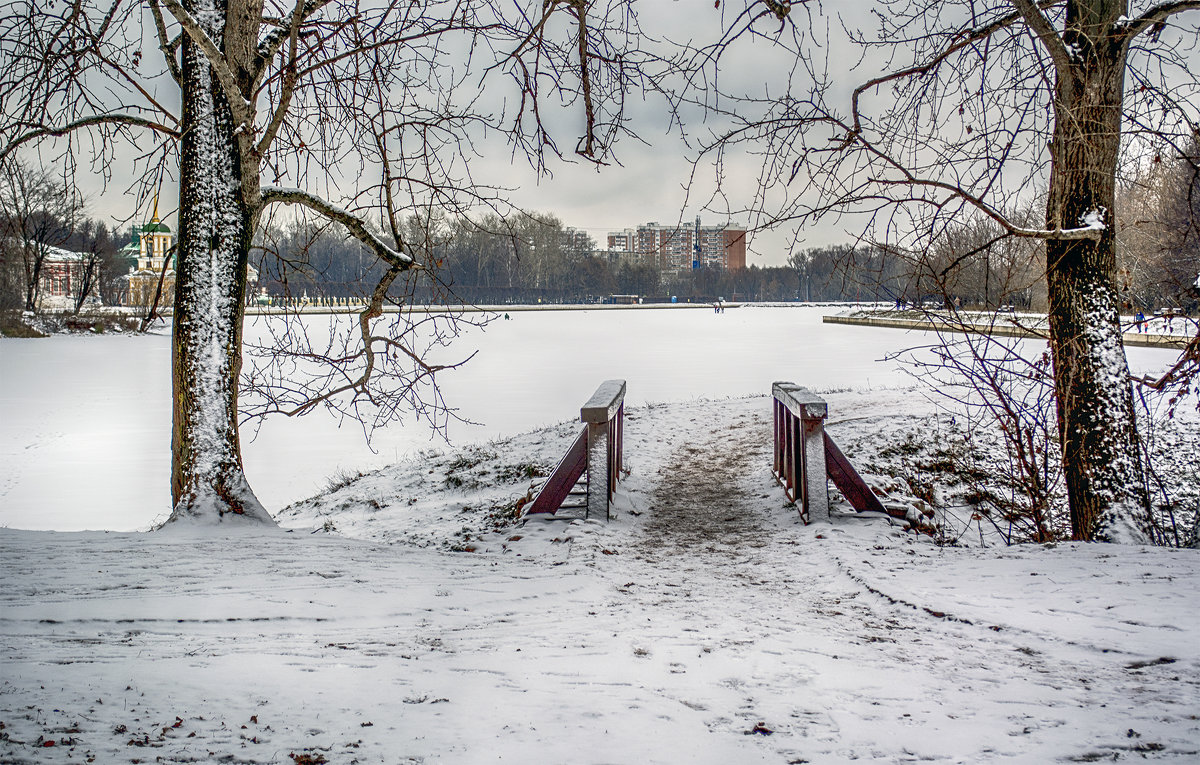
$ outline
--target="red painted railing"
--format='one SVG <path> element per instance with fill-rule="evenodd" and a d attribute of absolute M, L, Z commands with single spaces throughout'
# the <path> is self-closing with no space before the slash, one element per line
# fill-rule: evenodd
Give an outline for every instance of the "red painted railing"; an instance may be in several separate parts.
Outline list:
<path fill-rule="evenodd" d="M 827 403 L 809 390 L 787 382 L 776 382 L 772 387 L 774 414 L 774 475 L 783 486 L 788 499 L 798 505 L 802 519 L 807 523 L 816 520 L 828 520 L 828 495 L 826 476 L 823 423 L 827 413 Z"/>
<path fill-rule="evenodd" d="M 824 434 L 825 459 L 828 475 L 838 489 L 858 512 L 870 511 L 897 515 L 885 509 L 878 498 L 857 472 L 828 434 Z"/>
<path fill-rule="evenodd" d="M 525 515 L 542 514 L 554 514 L 563 504 L 587 467 L 587 428 L 583 428 L 567 452 L 541 489 L 535 500 L 526 507 Z"/>
<path fill-rule="evenodd" d="M 603 511 L 605 518 L 609 519 L 609 509 L 616 486 L 620 480 L 623 463 L 623 437 L 625 380 L 610 380 L 603 383 L 581 409 L 581 420 L 586 425 L 527 510 L 524 515 L 557 513 L 586 470 L 587 477 L 586 516 Z"/>
<path fill-rule="evenodd" d="M 772 387 L 774 407 L 774 475 L 784 487 L 788 499 L 798 504 L 805 524 L 815 520 L 829 520 L 827 478 L 832 479 L 835 485 L 856 510 L 879 512 L 903 518 L 904 511 L 887 510 L 824 429 L 824 422 L 828 413 L 827 403 L 811 391 L 788 382 L 777 382 Z"/>

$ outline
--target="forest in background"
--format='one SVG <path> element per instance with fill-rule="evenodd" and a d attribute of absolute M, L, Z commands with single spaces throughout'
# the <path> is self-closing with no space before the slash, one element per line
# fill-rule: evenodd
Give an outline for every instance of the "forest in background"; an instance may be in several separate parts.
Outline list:
<path fill-rule="evenodd" d="M 941 304 L 948 300 L 966 307 L 1044 310 L 1044 246 L 1037 240 L 998 237 L 996 227 L 981 218 L 942 234 L 933 250 L 918 252 L 867 242 L 794 250 L 784 266 L 750 266 L 736 271 L 707 268 L 677 273 L 661 271 L 653 256 L 620 256 L 603 250 L 592 237 L 547 213 L 408 221 L 408 233 L 425 265 L 394 285 L 389 296 L 395 302 L 508 304 L 596 302 L 613 295 L 636 295 L 646 300 L 715 301 L 872 301 Z M 39 276 L 51 247 L 87 254 L 94 274 L 79 285 L 88 293 L 74 296 L 80 306 L 90 294 L 108 306 L 123 301 L 129 264 L 119 256 L 120 248 L 133 239 L 134 226 L 117 233 L 105 222 L 88 217 L 85 202 L 47 171 L 6 162 L 0 192 L 0 309 L 31 309 L 38 304 Z M 1194 160 L 1200 148 L 1195 142 L 1187 157 L 1153 164 L 1124 183 L 1118 219 L 1120 289 L 1126 311 L 1196 311 L 1195 281 L 1200 273 L 1200 239 L 1194 222 L 1200 219 L 1200 182 Z M 259 273 L 257 287 L 273 299 L 360 299 L 378 279 L 382 267 L 370 251 L 335 224 L 317 225 L 302 217 L 275 220 L 260 231 L 251 258 Z M 1035 219 L 1040 205 L 1036 202 L 1011 217 Z"/>

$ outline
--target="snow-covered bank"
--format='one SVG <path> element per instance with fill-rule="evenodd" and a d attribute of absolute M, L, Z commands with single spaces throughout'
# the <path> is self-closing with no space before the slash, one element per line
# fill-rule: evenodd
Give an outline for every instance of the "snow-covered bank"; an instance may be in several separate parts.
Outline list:
<path fill-rule="evenodd" d="M 935 330 L 947 334 L 966 332 L 1002 337 L 1043 338 L 1048 335 L 1048 321 L 1045 314 L 987 313 L 958 312 L 952 315 L 942 311 L 877 309 L 849 311 L 823 317 L 827 323 L 911 330 Z M 1156 317 L 1139 322 L 1132 317 L 1122 318 L 1122 343 L 1126 348 L 1135 347 L 1168 348 L 1183 350 L 1197 334 L 1197 320 L 1187 317 Z"/>
<path fill-rule="evenodd" d="M 915 342 L 905 334 L 853 327 L 827 328 L 820 323 L 822 308 L 745 308 L 721 314 L 695 310 L 526 312 L 469 330 L 440 361 L 456 361 L 479 350 L 468 365 L 439 377 L 447 402 L 471 423 L 449 423 L 454 446 L 507 437 L 572 417 L 602 379 L 627 378 L 630 404 L 764 393 L 777 378 L 818 387 L 888 387 L 908 383 L 895 364 L 878 363 L 886 355 Z M 55 337 L 39 340 L 0 339 L 0 484 L 0 526 L 62 530 L 144 530 L 170 510 L 170 337 L 154 335 L 138 337 Z M 242 433 L 244 463 L 250 483 L 272 511 L 318 492 L 329 476 L 379 468 L 428 449 L 444 447 L 423 424 L 410 421 L 377 432 L 369 447 L 358 424 L 318 412 L 301 418 L 272 417 L 259 428 L 246 424 Z M 263 339 L 265 316 L 247 320 L 248 339 Z M 315 327 L 326 327 L 327 317 L 305 317 Z"/>
<path fill-rule="evenodd" d="M 0 688 L 0 761 L 17 763 L 226 761 L 247 763 L 562 762 L 627 763 L 1088 761 L 1132 757 L 1188 762 L 1200 757 L 1200 647 L 1194 639 L 1200 607 L 1200 555 L 1195 551 L 1070 544 L 980 549 L 936 546 L 878 519 L 838 515 L 830 525 L 802 527 L 769 476 L 769 409 L 760 398 L 634 408 L 626 425 L 628 467 L 613 522 L 536 521 L 515 529 L 504 524 L 504 508 L 517 499 L 575 426 L 530 433 L 451 455 L 429 455 L 343 484 L 327 496 L 295 504 L 281 518 L 292 531 L 244 535 L 0 532 L 0 645 L 6 664 Z M 857 427 L 879 432 L 886 424 L 877 392 L 831 394 L 832 432 L 849 444 Z"/>

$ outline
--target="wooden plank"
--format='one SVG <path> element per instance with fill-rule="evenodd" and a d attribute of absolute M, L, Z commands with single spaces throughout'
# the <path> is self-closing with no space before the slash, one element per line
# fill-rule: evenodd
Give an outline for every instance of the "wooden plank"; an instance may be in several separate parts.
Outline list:
<path fill-rule="evenodd" d="M 541 514 L 553 514 L 560 508 L 586 469 L 587 461 L 587 428 L 585 427 L 565 455 L 542 488 L 538 495 L 525 511 L 524 515 Z"/>
<path fill-rule="evenodd" d="M 826 432 L 824 436 L 826 469 L 830 478 L 838 489 L 858 512 L 870 511 L 884 513 L 888 512 L 876 496 Z"/>
<path fill-rule="evenodd" d="M 801 420 L 802 426 L 798 434 L 803 440 L 803 448 L 800 452 L 803 458 L 801 478 L 804 484 L 804 497 L 803 508 L 805 522 L 829 522 L 827 466 L 823 445 L 824 433 L 824 419 Z"/>
<path fill-rule="evenodd" d="M 626 391 L 626 380 L 607 380 L 601 384 L 591 398 L 584 405 L 581 409 L 581 421 L 587 423 L 606 423 L 611 420 L 623 401 Z"/>
<path fill-rule="evenodd" d="M 828 410 L 827 402 L 822 398 L 808 389 L 789 382 L 775 382 L 772 386 L 773 398 L 796 416 L 805 419 L 826 418 Z"/>

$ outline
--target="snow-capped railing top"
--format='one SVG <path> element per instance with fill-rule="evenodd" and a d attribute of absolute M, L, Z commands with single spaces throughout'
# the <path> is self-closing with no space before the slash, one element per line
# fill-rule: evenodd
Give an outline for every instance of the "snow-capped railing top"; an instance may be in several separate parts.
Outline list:
<path fill-rule="evenodd" d="M 789 382 L 775 382 L 772 386 L 772 396 L 796 416 L 803 419 L 826 418 L 828 411 L 828 406 L 825 400 L 808 389 Z"/>
<path fill-rule="evenodd" d="M 807 389 L 789 382 L 775 382 L 772 386 L 773 403 L 774 457 L 773 473 L 784 488 L 786 497 L 798 506 L 804 523 L 829 520 L 823 425 L 828 409 L 826 401 Z"/>
<path fill-rule="evenodd" d="M 577 482 L 586 472 L 586 501 L 581 507 L 585 508 L 587 517 L 603 512 L 605 518 L 609 518 L 609 510 L 616 484 L 620 481 L 623 462 L 623 437 L 625 380 L 609 380 L 602 383 L 581 409 L 581 421 L 586 425 L 541 489 L 538 495 L 524 512 L 525 516 L 556 513 L 571 494 Z"/>
<path fill-rule="evenodd" d="M 626 390 L 626 380 L 607 380 L 602 383 L 593 395 L 581 408 L 581 421 L 587 423 L 604 423 L 611 420 L 623 402 Z"/>
<path fill-rule="evenodd" d="M 773 474 L 783 488 L 788 499 L 796 504 L 805 523 L 829 520 L 828 479 L 832 480 L 835 486 L 857 511 L 882 513 L 904 520 L 912 529 L 932 534 L 933 526 L 915 507 L 902 508 L 885 506 L 879 499 L 824 429 L 829 407 L 824 399 L 807 389 L 789 382 L 777 382 L 772 385 L 774 417 Z"/>

